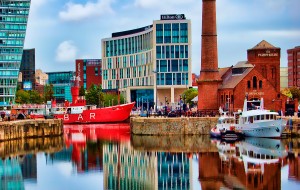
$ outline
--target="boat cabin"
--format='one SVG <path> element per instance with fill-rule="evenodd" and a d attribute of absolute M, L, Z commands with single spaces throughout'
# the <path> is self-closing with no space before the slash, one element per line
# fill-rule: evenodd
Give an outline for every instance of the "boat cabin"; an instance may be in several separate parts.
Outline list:
<path fill-rule="evenodd" d="M 264 112 L 266 113 L 261 114 L 245 116 L 242 116 L 242 122 L 246 124 L 252 123 L 256 123 L 263 122 L 270 120 L 276 120 L 278 115 L 278 113 L 274 112 L 268 112 L 270 113 Z"/>
<path fill-rule="evenodd" d="M 72 107 L 67 107 L 67 114 L 81 114 L 83 112 L 84 108 L 84 106 L 74 106 Z"/>

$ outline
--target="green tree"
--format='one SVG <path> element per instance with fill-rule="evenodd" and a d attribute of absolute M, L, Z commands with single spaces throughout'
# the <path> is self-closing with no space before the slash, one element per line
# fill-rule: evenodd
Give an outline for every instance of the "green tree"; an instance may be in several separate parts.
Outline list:
<path fill-rule="evenodd" d="M 194 102 L 192 102 L 192 99 L 196 97 L 197 95 L 198 97 L 198 90 L 194 88 L 190 88 L 190 89 L 185 90 L 182 95 L 182 99 L 184 99 L 185 96 L 185 102 L 189 104 L 190 105 L 194 105 Z"/>
<path fill-rule="evenodd" d="M 105 93 L 104 96 L 104 106 L 107 106 L 118 105 L 118 96 L 117 94 L 109 93 Z M 125 103 L 125 99 L 123 95 L 124 94 L 120 94 L 120 104 L 121 104 Z"/>
<path fill-rule="evenodd" d="M 94 105 L 98 105 L 98 107 L 101 107 L 102 103 L 104 99 L 103 96 L 102 89 L 101 85 L 97 86 L 93 84 L 92 84 L 90 88 L 88 90 L 85 95 L 85 97 L 87 104 Z"/>
<path fill-rule="evenodd" d="M 290 98 L 294 97 L 293 96 L 289 88 L 283 88 L 285 89 L 281 90 L 281 93 L 286 96 Z"/>
<path fill-rule="evenodd" d="M 42 98 L 38 92 L 34 90 L 27 91 L 20 89 L 22 90 L 18 90 L 16 94 L 16 98 L 15 102 L 19 104 L 29 104 L 27 103 L 39 104 L 43 103 L 43 99 Z"/>
<path fill-rule="evenodd" d="M 299 88 L 298 88 L 294 86 L 292 87 L 289 88 L 289 89 L 292 95 L 292 98 L 295 99 L 300 99 L 300 92 Z"/>
<path fill-rule="evenodd" d="M 83 86 L 81 86 L 79 92 L 79 96 L 85 96 L 85 90 Z"/>
<path fill-rule="evenodd" d="M 22 90 L 18 90 L 16 94 L 16 97 L 15 102 L 19 104 L 23 104 L 28 103 L 30 98 L 29 93 L 21 89 Z"/>
<path fill-rule="evenodd" d="M 29 92 L 28 90 L 29 96 L 29 101 L 28 103 L 42 104 L 43 103 L 43 99 L 40 94 L 36 91 L 34 90 L 30 90 Z"/>
<path fill-rule="evenodd" d="M 44 91 L 44 102 L 46 102 L 54 99 L 54 95 L 53 86 L 52 84 L 49 85 L 48 83 L 46 86 L 45 84 Z"/>

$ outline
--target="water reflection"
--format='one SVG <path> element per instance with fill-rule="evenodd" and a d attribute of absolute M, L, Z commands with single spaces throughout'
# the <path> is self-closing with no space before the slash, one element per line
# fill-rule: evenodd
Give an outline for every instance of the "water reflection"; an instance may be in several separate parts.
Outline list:
<path fill-rule="evenodd" d="M 9 141 L 0 143 L 0 153 L 3 157 L 0 161 L 1 189 L 66 189 L 102 189 L 122 189 L 126 190 L 137 189 L 236 189 L 291 189 L 300 187 L 300 161 L 298 153 L 300 139 L 284 140 L 261 138 L 247 138 L 243 141 L 233 142 L 224 142 L 211 139 L 207 136 L 140 136 L 130 135 L 130 126 L 126 124 L 119 124 L 109 125 L 77 125 L 65 126 L 64 137 L 37 139 L 28 139 L 24 141 Z"/>
<path fill-rule="evenodd" d="M 223 187 L 245 189 L 281 189 L 281 167 L 287 164 L 287 156 L 288 154 L 283 144 L 280 140 L 263 138 L 246 138 L 244 141 L 229 143 L 217 141 L 214 142 L 218 149 L 218 155 L 214 154 L 204 156 L 201 154 L 199 155 L 200 165 L 210 158 L 214 161 L 213 166 L 218 166 L 213 170 L 208 170 L 205 166 L 198 169 L 203 172 L 207 175 L 209 171 L 215 171 L 210 173 L 209 178 L 215 178 L 218 183 L 218 188 Z M 203 178 L 200 172 L 200 182 L 202 183 L 206 181 L 208 176 L 203 175 Z"/>

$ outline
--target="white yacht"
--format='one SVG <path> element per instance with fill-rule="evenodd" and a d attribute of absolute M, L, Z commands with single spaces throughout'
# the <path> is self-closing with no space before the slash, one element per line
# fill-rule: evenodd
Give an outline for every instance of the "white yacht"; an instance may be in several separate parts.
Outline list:
<path fill-rule="evenodd" d="M 280 115 L 276 112 L 264 109 L 263 102 L 263 98 L 259 101 L 248 101 L 245 98 L 243 111 L 237 114 L 236 113 L 236 118 L 238 121 L 236 125 L 235 124 L 236 129 L 241 130 L 245 136 L 260 137 L 273 137 L 277 138 L 281 137 L 283 131 L 286 126 L 287 121 L 276 116 Z M 254 102 L 258 102 L 260 106 L 254 106 Z M 253 105 L 248 107 L 249 103 L 251 105 Z"/>

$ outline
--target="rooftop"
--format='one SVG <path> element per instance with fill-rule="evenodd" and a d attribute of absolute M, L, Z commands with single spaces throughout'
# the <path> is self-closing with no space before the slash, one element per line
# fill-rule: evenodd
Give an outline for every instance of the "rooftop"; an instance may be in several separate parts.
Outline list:
<path fill-rule="evenodd" d="M 268 42 L 264 40 L 262 40 L 262 41 L 252 48 L 253 49 L 269 49 L 272 48 L 270 49 L 276 48 L 278 48 L 274 46 Z"/>

